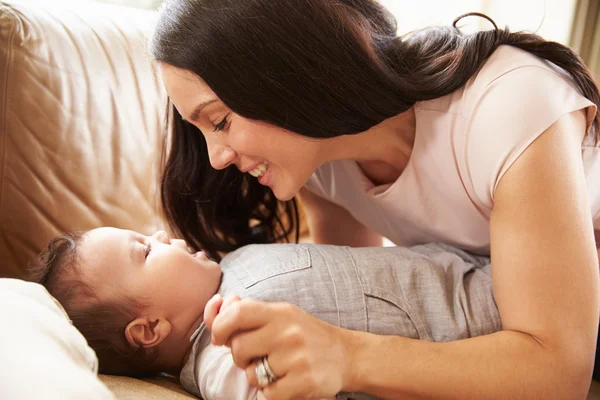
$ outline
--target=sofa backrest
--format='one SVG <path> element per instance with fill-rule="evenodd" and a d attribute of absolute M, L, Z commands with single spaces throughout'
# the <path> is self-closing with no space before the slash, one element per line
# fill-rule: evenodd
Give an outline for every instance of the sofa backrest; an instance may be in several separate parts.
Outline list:
<path fill-rule="evenodd" d="M 156 16 L 155 12 L 85 1 L 9 0 L 0 2 L 0 276 L 20 277 L 25 267 L 54 236 L 65 231 L 85 230 L 104 225 L 123 227 L 149 233 L 163 226 L 158 210 L 158 163 L 162 143 L 166 95 L 146 49 Z"/>

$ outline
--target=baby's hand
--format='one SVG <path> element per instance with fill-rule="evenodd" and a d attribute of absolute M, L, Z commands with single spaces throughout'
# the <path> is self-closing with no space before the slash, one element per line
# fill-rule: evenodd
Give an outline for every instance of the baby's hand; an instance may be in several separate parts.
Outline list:
<path fill-rule="evenodd" d="M 236 295 L 228 296 L 224 300 L 221 295 L 215 294 L 207 303 L 204 310 L 204 321 L 206 326 L 209 331 L 212 331 L 212 325 L 214 320 L 221 310 L 225 309 L 232 304 L 241 300 L 239 296 Z"/>

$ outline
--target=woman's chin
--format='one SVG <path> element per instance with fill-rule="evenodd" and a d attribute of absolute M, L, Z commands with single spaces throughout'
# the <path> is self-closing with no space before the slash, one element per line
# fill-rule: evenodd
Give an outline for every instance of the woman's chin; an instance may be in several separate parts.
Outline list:
<path fill-rule="evenodd" d="M 294 196 L 292 195 L 278 196 L 276 193 L 275 195 L 279 201 L 288 201 L 294 198 Z"/>
<path fill-rule="evenodd" d="M 278 190 L 277 186 L 276 188 L 273 188 L 273 192 L 276 198 L 281 201 L 288 201 L 292 199 L 297 195 L 298 191 L 292 191 L 288 189 L 290 188 L 281 188 L 284 190 Z"/>

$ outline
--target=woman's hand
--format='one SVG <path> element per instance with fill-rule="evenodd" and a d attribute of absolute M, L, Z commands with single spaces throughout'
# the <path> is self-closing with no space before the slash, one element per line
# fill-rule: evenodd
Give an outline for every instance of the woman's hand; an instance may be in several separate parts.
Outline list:
<path fill-rule="evenodd" d="M 267 356 L 268 363 L 278 379 L 263 389 L 264 395 L 269 399 L 318 398 L 334 396 L 346 387 L 352 370 L 352 352 L 349 345 L 351 332 L 326 323 L 310 315 L 296 306 L 286 303 L 267 303 L 250 299 L 228 298 L 223 300 L 219 295 L 210 300 L 205 309 L 205 322 L 212 335 L 213 344 L 230 346 L 234 361 L 239 367 L 245 369 L 250 384 L 258 386 L 254 360 Z"/>

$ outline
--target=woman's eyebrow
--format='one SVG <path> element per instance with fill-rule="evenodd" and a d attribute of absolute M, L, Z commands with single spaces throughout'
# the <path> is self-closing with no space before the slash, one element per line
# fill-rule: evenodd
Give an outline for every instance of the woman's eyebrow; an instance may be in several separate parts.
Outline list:
<path fill-rule="evenodd" d="M 197 122 L 201 111 L 203 108 L 209 105 L 218 101 L 217 99 L 212 99 L 207 101 L 203 102 L 196 106 L 196 107 L 192 112 L 188 120 L 192 122 Z"/>

